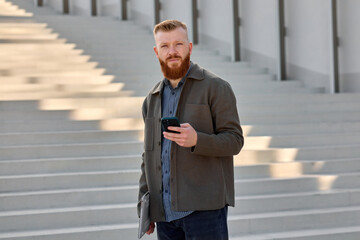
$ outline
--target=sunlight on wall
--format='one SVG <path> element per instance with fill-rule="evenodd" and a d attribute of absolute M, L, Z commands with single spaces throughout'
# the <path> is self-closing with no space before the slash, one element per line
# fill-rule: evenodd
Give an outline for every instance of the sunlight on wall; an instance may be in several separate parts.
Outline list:
<path fill-rule="evenodd" d="M 275 164 L 269 165 L 269 175 L 273 178 L 280 178 L 297 177 L 302 175 L 303 173 L 303 164 L 299 162 L 295 162 L 291 163 Z"/>
<path fill-rule="evenodd" d="M 338 176 L 332 175 L 329 175 L 325 176 L 319 176 L 318 179 L 318 189 L 323 191 L 332 189 L 336 180 L 338 179 Z"/>
<path fill-rule="evenodd" d="M 268 136 L 248 136 L 246 139 L 245 143 L 244 148 L 249 149 L 258 149 L 269 148 L 270 145 L 272 140 L 272 137 Z"/>
<path fill-rule="evenodd" d="M 252 130 L 254 126 L 250 125 L 242 125 L 243 134 L 244 136 L 248 136 L 251 131 Z"/>
<path fill-rule="evenodd" d="M 252 164 L 271 163 L 275 162 L 279 163 L 288 162 L 294 162 L 295 159 L 298 154 L 299 149 L 295 148 L 266 148 L 264 149 L 243 149 L 237 156 L 236 155 L 234 160 L 236 166 L 247 165 Z"/>
<path fill-rule="evenodd" d="M 73 120 L 97 120 L 113 118 L 134 117 L 141 117 L 141 111 L 140 107 L 123 106 L 119 106 L 118 108 L 113 107 L 113 108 L 109 107 L 105 108 L 106 107 L 100 108 L 86 108 L 78 109 L 71 111 L 70 115 L 70 119 Z"/>
<path fill-rule="evenodd" d="M 144 128 L 143 118 L 121 118 L 119 119 L 112 119 L 102 120 L 100 123 L 100 129 L 106 131 L 110 131 L 129 130 L 143 130 Z"/>
<path fill-rule="evenodd" d="M 311 168 L 313 169 L 310 169 L 314 172 L 319 172 L 324 169 L 324 168 L 326 164 L 326 162 L 324 161 L 319 161 L 312 163 Z"/>

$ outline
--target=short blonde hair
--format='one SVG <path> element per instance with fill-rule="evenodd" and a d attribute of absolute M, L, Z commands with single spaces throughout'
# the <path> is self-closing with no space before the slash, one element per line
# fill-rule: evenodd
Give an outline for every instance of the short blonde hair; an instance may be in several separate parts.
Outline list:
<path fill-rule="evenodd" d="M 180 27 L 184 29 L 185 30 L 187 35 L 188 35 L 187 26 L 186 24 L 180 21 L 176 20 L 166 20 L 154 26 L 153 32 L 154 36 L 155 36 L 157 32 L 161 31 L 165 32 L 169 32 L 175 29 Z"/>

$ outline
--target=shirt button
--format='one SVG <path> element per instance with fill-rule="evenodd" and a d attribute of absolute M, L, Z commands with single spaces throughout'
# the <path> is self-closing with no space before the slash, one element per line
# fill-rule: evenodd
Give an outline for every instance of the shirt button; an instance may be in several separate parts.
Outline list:
<path fill-rule="evenodd" d="M 172 92 L 172 95 L 175 95 L 175 92 Z"/>

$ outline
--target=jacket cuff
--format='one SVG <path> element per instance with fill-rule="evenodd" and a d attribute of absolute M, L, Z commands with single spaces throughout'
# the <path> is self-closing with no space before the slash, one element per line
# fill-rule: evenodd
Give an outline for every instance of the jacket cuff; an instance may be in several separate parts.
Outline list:
<path fill-rule="evenodd" d="M 191 148 L 191 152 L 195 154 L 202 155 L 209 154 L 208 149 L 206 144 L 208 136 L 209 135 L 199 132 L 197 132 L 197 144 L 193 147 Z"/>

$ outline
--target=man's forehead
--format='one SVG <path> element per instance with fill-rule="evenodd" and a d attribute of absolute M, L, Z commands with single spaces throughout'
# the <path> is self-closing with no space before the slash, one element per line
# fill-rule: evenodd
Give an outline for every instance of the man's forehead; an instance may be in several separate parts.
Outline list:
<path fill-rule="evenodd" d="M 170 31 L 163 31 L 159 30 L 155 35 L 155 41 L 158 42 L 177 41 L 187 41 L 187 35 L 186 31 L 182 28 L 180 28 L 180 27 Z"/>

